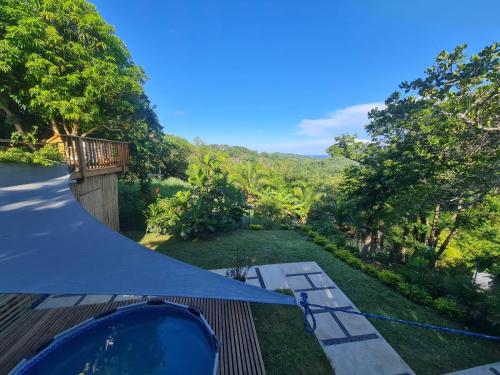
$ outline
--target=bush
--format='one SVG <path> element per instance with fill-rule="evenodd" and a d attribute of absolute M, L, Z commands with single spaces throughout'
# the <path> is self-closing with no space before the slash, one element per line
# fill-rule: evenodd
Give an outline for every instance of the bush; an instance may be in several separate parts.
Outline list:
<path fill-rule="evenodd" d="M 350 254 L 349 255 L 345 260 L 347 264 L 355 268 L 362 269 L 364 265 L 364 263 L 358 258 Z"/>
<path fill-rule="evenodd" d="M 346 239 L 345 235 L 341 234 L 337 234 L 333 236 L 333 240 L 337 247 L 344 247 L 346 244 Z"/>
<path fill-rule="evenodd" d="M 255 230 L 256 231 L 261 230 L 263 229 L 263 225 L 259 224 L 250 224 L 250 228 L 251 230 Z"/>
<path fill-rule="evenodd" d="M 345 250 L 337 250 L 336 254 L 335 255 L 339 258 L 343 260 L 347 260 L 348 256 L 349 257 L 353 255 L 351 254 Z"/>
<path fill-rule="evenodd" d="M 326 245 L 325 244 L 324 249 L 329 252 L 334 253 L 337 251 L 337 248 L 334 243 L 330 243 Z"/>
<path fill-rule="evenodd" d="M 55 145 L 46 145 L 41 148 L 32 152 L 23 150 L 15 147 L 10 148 L 4 151 L 0 151 L 0 162 L 9 163 L 34 164 L 45 166 L 51 166 L 63 161 L 63 156 Z"/>
<path fill-rule="evenodd" d="M 328 239 L 320 235 L 316 235 L 318 236 L 314 237 L 314 241 L 317 245 L 322 246 L 324 246 L 328 244 Z"/>
<path fill-rule="evenodd" d="M 379 272 L 377 276 L 378 276 L 379 280 L 383 282 L 385 284 L 391 286 L 397 286 L 399 283 L 404 282 L 404 277 L 394 272 L 386 270 L 384 270 Z"/>
<path fill-rule="evenodd" d="M 253 214 L 256 221 L 260 222 L 263 226 L 267 228 L 271 228 L 277 225 L 286 223 L 287 219 L 284 215 L 283 210 L 280 204 L 272 195 L 268 194 L 263 194 L 258 200 L 255 204 L 254 212 Z"/>
<path fill-rule="evenodd" d="M 444 315 L 449 318 L 456 319 L 462 319 L 464 315 L 463 309 L 453 301 L 445 297 L 441 297 L 434 300 L 433 304 L 434 308 Z"/>
<path fill-rule="evenodd" d="M 147 231 L 162 234 L 174 234 L 184 239 L 202 237 L 218 231 L 226 231 L 231 229 L 242 220 L 245 213 L 246 206 L 243 194 L 228 182 L 227 173 L 222 168 L 218 160 L 206 154 L 203 159 L 190 166 L 189 179 L 192 189 L 187 191 L 180 191 L 174 196 L 170 198 L 158 198 L 156 202 L 150 205 L 147 212 Z"/>
<path fill-rule="evenodd" d="M 378 276 L 380 272 L 375 266 L 369 264 L 365 264 L 363 267 L 363 271 L 369 275 L 373 277 L 378 277 Z"/>
<path fill-rule="evenodd" d="M 415 285 L 404 282 L 400 282 L 397 286 L 398 291 L 399 291 L 405 296 L 412 301 L 418 304 L 424 305 L 428 305 L 432 303 L 432 298 L 426 290 L 419 287 Z"/>
<path fill-rule="evenodd" d="M 308 230 L 310 231 L 306 232 L 308 236 L 312 239 L 313 239 L 318 236 L 320 236 L 320 234 L 313 230 Z"/>

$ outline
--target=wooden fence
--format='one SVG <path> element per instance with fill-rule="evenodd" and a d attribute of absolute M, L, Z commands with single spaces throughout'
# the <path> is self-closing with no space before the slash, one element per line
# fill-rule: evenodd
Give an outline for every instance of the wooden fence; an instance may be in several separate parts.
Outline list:
<path fill-rule="evenodd" d="M 129 156 L 128 143 L 101 139 L 67 135 L 63 135 L 52 141 L 54 143 L 62 143 L 64 150 L 65 158 L 70 168 L 72 178 L 77 179 L 104 174 L 113 173 L 123 173 L 128 171 L 128 160 Z"/>

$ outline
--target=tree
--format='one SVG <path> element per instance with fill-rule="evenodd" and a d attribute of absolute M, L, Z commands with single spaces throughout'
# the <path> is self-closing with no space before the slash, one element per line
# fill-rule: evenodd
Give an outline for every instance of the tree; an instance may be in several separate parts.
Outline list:
<path fill-rule="evenodd" d="M 63 133 L 77 135 L 88 135 L 101 128 L 120 130 L 142 103 L 144 75 L 143 70 L 131 62 L 130 55 L 122 41 L 114 34 L 114 30 L 100 16 L 93 5 L 84 0 L 64 0 L 22 1 L 4 0 L 0 6 L 0 12 L 3 16 L 0 20 L 0 96 L 1 109 L 18 132 L 23 133 L 29 125 L 22 122 L 27 113 L 34 113 L 47 129 L 51 129 L 56 134 Z"/>
<path fill-rule="evenodd" d="M 146 78 L 142 69 L 134 64 L 124 44 L 115 34 L 113 28 L 102 19 L 93 5 L 84 0 L 5 0 L 0 3 L 0 123 L 4 122 L 10 135 L 15 131 L 24 137 L 37 126 L 39 130 L 39 137 L 44 138 L 54 134 L 66 134 L 107 138 L 131 142 L 130 170 L 133 176 L 145 179 L 162 160 L 157 157 L 160 153 L 161 127 L 152 106 L 144 92 L 143 85 Z"/>
<path fill-rule="evenodd" d="M 248 161 L 243 164 L 238 166 L 232 174 L 231 179 L 241 190 L 245 192 L 247 198 L 250 203 L 254 202 L 258 194 L 259 190 L 263 187 L 267 180 L 266 179 L 267 175 L 263 172 L 255 162 L 250 162 Z"/>
<path fill-rule="evenodd" d="M 173 198 L 160 198 L 153 204 L 148 207 L 147 216 L 147 225 L 148 231 L 163 234 L 167 233 L 174 234 L 186 239 L 191 238 L 203 237 L 216 232 L 229 230 L 242 220 L 247 207 L 242 192 L 228 181 L 228 176 L 217 159 L 209 154 L 189 165 L 188 173 L 191 190 L 178 192 Z"/>
<path fill-rule="evenodd" d="M 364 147 L 356 143 L 354 137 L 342 136 L 329 150 L 333 155 L 340 154 L 357 159 L 361 164 L 348 170 L 344 186 L 346 193 L 366 216 L 365 252 L 369 252 L 374 242 L 374 235 L 385 222 L 403 226 L 407 232 L 409 223 L 413 222 L 414 238 L 426 244 L 433 252 L 432 266 L 440 258 L 452 240 L 466 224 L 469 212 L 483 203 L 487 195 L 498 191 L 500 179 L 498 172 L 499 162 L 499 123 L 498 100 L 500 89 L 499 46 L 494 44 L 466 60 L 464 52 L 465 46 L 459 46 L 451 53 L 443 52 L 437 57 L 435 65 L 428 69 L 424 78 L 401 84 L 402 92 L 395 92 L 387 98 L 385 108 L 372 110 L 369 115 L 370 122 L 366 127 L 373 141 Z"/>

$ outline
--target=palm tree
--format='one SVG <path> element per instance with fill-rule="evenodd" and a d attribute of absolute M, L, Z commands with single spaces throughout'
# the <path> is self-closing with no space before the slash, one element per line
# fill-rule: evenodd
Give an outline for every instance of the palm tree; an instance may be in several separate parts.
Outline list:
<path fill-rule="evenodd" d="M 308 214 L 313 204 L 322 197 L 324 193 L 315 191 L 309 184 L 304 186 L 298 186 L 294 188 L 294 194 L 301 203 L 302 208 L 301 221 L 305 223 L 307 219 Z"/>
<path fill-rule="evenodd" d="M 257 195 L 260 189 L 265 183 L 266 173 L 258 169 L 255 163 L 252 163 L 247 161 L 244 165 L 232 174 L 231 178 L 232 182 L 236 184 L 240 189 L 244 191 L 247 196 L 249 203 L 255 201 Z"/>

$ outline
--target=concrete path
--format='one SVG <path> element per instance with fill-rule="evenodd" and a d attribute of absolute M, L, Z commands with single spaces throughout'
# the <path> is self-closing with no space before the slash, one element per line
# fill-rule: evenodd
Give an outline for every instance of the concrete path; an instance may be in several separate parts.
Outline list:
<path fill-rule="evenodd" d="M 494 363 L 482 366 L 472 368 L 459 371 L 447 374 L 448 375 L 500 375 L 500 362 L 496 362 L 498 363 Z"/>
<path fill-rule="evenodd" d="M 373 374 L 392 375 L 415 374 L 410 368 L 367 319 L 361 316 L 345 313 L 345 310 L 359 311 L 347 297 L 315 262 L 280 264 L 256 266 L 248 272 L 247 283 L 271 290 L 282 289 L 291 289 L 298 298 L 300 292 L 307 292 L 310 303 L 336 308 L 334 312 L 316 308 L 312 309 L 317 322 L 315 334 L 321 344 L 335 371 L 336 375 L 368 375 Z M 227 273 L 225 269 L 212 271 L 223 275 Z"/>

